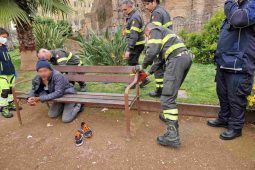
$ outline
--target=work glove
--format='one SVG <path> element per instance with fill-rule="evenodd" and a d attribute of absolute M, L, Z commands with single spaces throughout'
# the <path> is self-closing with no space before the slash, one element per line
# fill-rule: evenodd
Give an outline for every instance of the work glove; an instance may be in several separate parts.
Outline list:
<path fill-rule="evenodd" d="M 134 70 L 136 73 L 142 71 L 143 70 L 142 65 L 136 65 Z"/>

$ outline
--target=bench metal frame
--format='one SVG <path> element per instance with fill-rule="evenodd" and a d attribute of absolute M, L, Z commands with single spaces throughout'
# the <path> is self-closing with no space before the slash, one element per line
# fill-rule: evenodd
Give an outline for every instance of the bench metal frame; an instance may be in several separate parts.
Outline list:
<path fill-rule="evenodd" d="M 96 93 L 89 93 L 77 92 L 77 94 L 69 95 L 64 95 L 63 97 L 49 101 L 49 102 L 68 103 L 80 103 L 88 106 L 97 104 L 96 100 L 100 100 L 100 104 L 98 104 L 99 107 L 110 106 L 124 106 L 125 110 L 126 133 L 129 138 L 131 135 L 130 120 L 131 122 L 131 110 L 135 104 L 139 116 L 141 111 L 140 106 L 140 94 L 139 77 L 139 73 L 133 73 L 135 67 L 129 66 L 56 66 L 53 68 L 63 73 L 73 73 L 71 74 L 65 74 L 69 81 L 74 81 L 97 82 L 120 83 L 124 83 L 129 84 L 126 88 L 124 94 Z M 12 89 L 14 100 L 16 107 L 20 108 L 21 101 L 27 99 L 28 95 L 24 94 L 19 94 L 16 90 L 16 86 L 23 83 L 28 82 L 33 80 L 29 79 L 31 80 L 26 80 L 16 83 Z M 17 109 L 17 117 L 20 125 L 22 125 L 21 112 L 19 109 Z M 134 86 L 136 86 L 135 95 L 130 96 L 130 89 Z M 118 100 L 116 99 L 123 99 L 124 102 L 113 102 Z M 48 102 L 46 103 L 49 107 Z"/>

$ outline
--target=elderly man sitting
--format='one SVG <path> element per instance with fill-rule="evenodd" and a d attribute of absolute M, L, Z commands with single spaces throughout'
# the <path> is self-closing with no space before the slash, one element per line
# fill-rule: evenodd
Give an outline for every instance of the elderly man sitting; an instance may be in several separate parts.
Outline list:
<path fill-rule="evenodd" d="M 74 88 L 69 82 L 66 77 L 59 72 L 53 69 L 52 68 L 48 61 L 44 60 L 39 60 L 36 66 L 36 71 L 37 69 L 38 75 L 33 79 L 32 84 L 32 89 L 29 95 L 28 101 L 27 101 L 29 105 L 33 106 L 37 104 L 39 102 L 44 102 L 52 100 L 61 97 L 66 94 L 75 94 L 76 92 Z M 62 114 L 62 120 L 64 123 L 68 123 L 73 121 L 76 117 L 78 113 L 82 111 L 82 105 L 77 103 L 67 104 L 57 103 L 53 103 L 48 114 L 50 118 L 55 118 Z"/>

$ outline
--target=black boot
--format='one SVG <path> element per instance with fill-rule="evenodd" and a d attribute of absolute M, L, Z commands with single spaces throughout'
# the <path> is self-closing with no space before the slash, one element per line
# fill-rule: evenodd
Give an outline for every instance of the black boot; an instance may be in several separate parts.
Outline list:
<path fill-rule="evenodd" d="M 86 92 L 87 90 L 86 85 L 87 84 L 83 83 L 78 84 L 80 85 L 80 92 Z"/>
<path fill-rule="evenodd" d="M 166 123 L 168 121 L 165 117 L 163 113 L 160 113 L 159 116 L 160 120 L 161 120 Z"/>
<path fill-rule="evenodd" d="M 208 125 L 212 127 L 223 127 L 227 128 L 228 127 L 228 123 L 221 120 L 217 118 L 217 119 L 212 120 L 208 120 L 207 125 Z"/>
<path fill-rule="evenodd" d="M 167 131 L 163 136 L 159 136 L 157 139 L 157 143 L 163 146 L 174 147 L 172 148 L 177 148 L 181 145 L 180 141 L 179 132 L 178 128 L 179 129 L 178 121 L 169 121 L 167 122 L 168 128 L 167 126 Z"/>
<path fill-rule="evenodd" d="M 220 135 L 220 139 L 225 140 L 231 140 L 236 138 L 242 136 L 242 129 L 236 129 L 238 130 L 234 129 L 228 129 L 228 130 L 224 132 Z"/>
<path fill-rule="evenodd" d="M 162 88 L 158 88 L 154 91 L 149 93 L 149 96 L 152 97 L 156 98 L 161 96 L 162 92 Z"/>

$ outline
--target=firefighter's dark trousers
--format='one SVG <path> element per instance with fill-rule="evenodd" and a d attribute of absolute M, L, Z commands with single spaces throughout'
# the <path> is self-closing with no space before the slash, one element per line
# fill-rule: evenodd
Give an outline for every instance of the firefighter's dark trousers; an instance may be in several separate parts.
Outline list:
<path fill-rule="evenodd" d="M 184 52 L 174 57 L 169 57 L 167 61 L 166 62 L 166 66 L 164 76 L 164 85 L 161 97 L 161 103 L 163 111 L 164 117 L 169 120 L 174 121 L 178 121 L 178 111 L 176 101 L 178 95 L 178 91 L 180 88 L 192 64 L 192 59 L 190 55 L 186 52 Z"/>
<path fill-rule="evenodd" d="M 144 45 L 139 45 L 135 46 L 135 48 L 130 52 L 130 56 L 128 61 L 128 65 L 130 66 L 134 66 L 139 65 L 139 58 L 144 49 Z"/>
<path fill-rule="evenodd" d="M 217 93 L 220 103 L 220 111 L 218 116 L 220 120 L 224 121 L 224 122 L 228 123 L 228 128 L 231 129 L 242 129 L 244 124 L 245 118 L 245 111 L 247 104 L 247 96 L 250 95 L 252 89 L 253 81 L 253 76 L 247 73 L 248 74 L 237 73 L 231 72 L 217 68 L 216 79 Z"/>
<path fill-rule="evenodd" d="M 153 72 L 155 78 L 156 86 L 157 90 L 159 88 L 163 88 L 163 82 L 165 67 L 165 62 L 159 62 L 161 63 L 157 63 L 153 64 L 152 68 L 151 69 L 152 73 Z"/>

